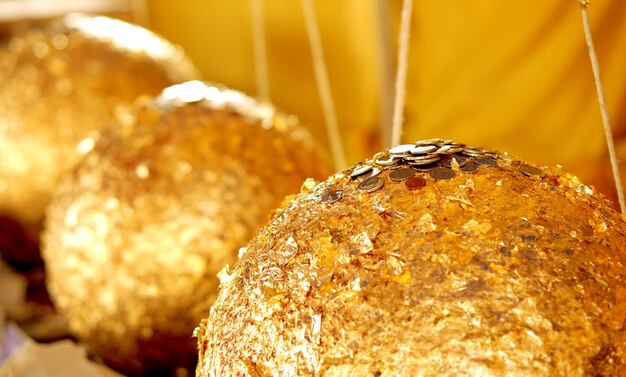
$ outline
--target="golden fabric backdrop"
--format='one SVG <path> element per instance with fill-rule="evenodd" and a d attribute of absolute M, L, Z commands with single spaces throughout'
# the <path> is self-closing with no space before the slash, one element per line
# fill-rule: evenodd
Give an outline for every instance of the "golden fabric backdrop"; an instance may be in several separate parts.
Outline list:
<path fill-rule="evenodd" d="M 358 0 L 315 2 L 319 15 L 320 30 L 334 97 L 345 144 L 350 146 L 350 160 L 356 161 L 367 155 L 372 147 L 369 137 L 377 136 L 377 112 L 375 71 L 377 51 L 373 48 L 376 37 L 371 25 L 374 20 L 373 9 Z M 152 27 L 167 35 L 172 40 L 182 45 L 202 70 L 206 78 L 249 93 L 255 93 L 254 63 L 249 0 L 239 0 L 226 2 L 193 0 L 179 3 L 158 0 L 149 2 Z M 322 142 L 327 141 L 318 94 L 313 74 L 312 60 L 299 1 L 265 1 L 265 18 L 268 54 L 268 62 L 271 100 L 279 107 L 299 116 L 304 124 L 310 127 L 316 138 Z"/>
<path fill-rule="evenodd" d="M 540 164 L 560 163 L 588 183 L 595 184 L 604 192 L 611 193 L 613 189 L 590 66 L 585 45 L 578 4 L 576 0 L 559 0 L 547 2 L 492 1 L 481 0 L 472 2 L 444 1 L 418 2 L 414 5 L 407 92 L 406 141 L 435 136 L 462 140 L 468 143 L 505 150 Z M 339 120 L 350 162 L 356 162 L 378 149 L 378 64 L 373 1 L 344 0 L 336 2 L 324 1 L 315 4 Z M 250 0 L 224 2 L 196 0 L 176 3 L 163 0 L 149 0 L 152 27 L 183 45 L 209 78 L 254 93 L 254 70 L 250 24 Z M 272 99 L 281 107 L 299 115 L 304 123 L 312 125 L 320 140 L 325 140 L 322 119 L 300 3 L 265 1 L 265 14 Z M 626 3 L 622 1 L 593 1 L 589 12 L 603 75 L 609 111 L 625 158 L 626 116 L 626 68 Z M 401 0 L 390 1 L 391 29 L 397 30 Z M 392 46 L 396 46 L 395 35 L 392 31 Z"/>

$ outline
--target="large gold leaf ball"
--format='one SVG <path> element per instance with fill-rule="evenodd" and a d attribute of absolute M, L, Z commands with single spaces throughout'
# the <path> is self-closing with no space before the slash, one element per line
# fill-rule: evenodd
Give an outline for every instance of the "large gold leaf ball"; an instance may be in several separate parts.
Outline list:
<path fill-rule="evenodd" d="M 155 101 L 142 105 L 93 142 L 93 149 L 61 185 L 47 212 L 46 229 L 43 239 L 44 255 L 49 275 L 49 288 L 56 304 L 69 320 L 70 329 L 110 364 L 130 374 L 150 373 L 169 368 L 194 367 L 197 353 L 192 333 L 199 320 L 206 316 L 217 292 L 218 282 L 216 275 L 223 266 L 236 260 L 238 252 L 269 218 L 271 210 L 279 205 L 285 195 L 298 192 L 306 177 L 326 177 L 330 171 L 327 161 L 295 118 L 237 92 L 195 81 L 167 88 Z"/>
<path fill-rule="evenodd" d="M 211 312 L 196 331 L 199 345 L 197 376 L 237 375 L 256 376 L 324 375 L 329 376 L 547 376 L 624 375 L 626 371 L 626 339 L 624 329 L 626 314 L 626 220 L 592 190 L 558 167 L 538 168 L 504 155 L 443 140 L 429 140 L 398 146 L 316 185 L 312 184 L 282 207 L 254 239 L 232 269 L 221 272 L 221 289 Z"/>
<path fill-rule="evenodd" d="M 82 146 L 76 144 L 91 133 L 97 133 L 112 121 L 115 108 L 130 103 L 139 95 L 156 95 L 164 88 L 173 84 L 197 78 L 196 70 L 180 49 L 143 28 L 105 17 L 72 14 L 12 37 L 0 50 L 0 215 L 11 217 L 27 225 L 38 224 L 60 175 L 77 161 Z"/>

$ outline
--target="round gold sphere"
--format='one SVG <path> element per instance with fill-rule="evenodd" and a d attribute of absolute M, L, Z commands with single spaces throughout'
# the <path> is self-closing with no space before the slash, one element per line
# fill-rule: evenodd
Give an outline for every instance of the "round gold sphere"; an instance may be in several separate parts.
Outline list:
<path fill-rule="evenodd" d="M 121 370 L 133 375 L 183 367 L 195 368 L 197 349 L 192 333 L 199 320 L 206 316 L 216 294 L 219 282 L 216 275 L 225 264 L 235 262 L 238 252 L 269 218 L 271 210 L 279 205 L 286 194 L 297 193 L 306 177 L 325 177 L 329 174 L 328 162 L 295 118 L 278 112 L 270 105 L 259 102 L 238 92 L 194 81 L 168 88 L 155 101 L 142 104 L 90 144 L 93 148 L 68 179 L 62 182 L 47 212 L 43 251 L 49 275 L 49 289 L 56 304 L 69 320 L 70 329 L 106 361 Z"/>
<path fill-rule="evenodd" d="M 7 45 L 0 47 L 0 157 L 0 215 L 11 217 L 27 225 L 38 224 L 61 174 L 75 164 L 82 147 L 78 142 L 92 133 L 96 133 L 113 121 L 113 112 L 120 106 L 131 103 L 139 95 L 156 95 L 164 88 L 173 84 L 197 78 L 196 70 L 180 49 L 143 28 L 105 17 L 72 14 L 10 38 Z"/>
<path fill-rule="evenodd" d="M 317 185 L 312 182 L 282 207 L 254 239 L 231 270 L 221 272 L 221 289 L 208 317 L 197 329 L 199 352 L 198 376 L 237 375 L 243 376 L 298 375 L 333 376 L 553 376 L 624 375 L 626 371 L 626 221 L 603 198 L 559 167 L 537 168 L 509 156 L 438 139 L 392 148 Z"/>

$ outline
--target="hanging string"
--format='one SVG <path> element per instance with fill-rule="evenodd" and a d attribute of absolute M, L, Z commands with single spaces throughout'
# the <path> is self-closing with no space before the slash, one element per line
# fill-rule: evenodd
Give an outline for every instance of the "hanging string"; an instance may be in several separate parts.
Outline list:
<path fill-rule="evenodd" d="M 616 155 L 614 142 L 601 80 L 600 75 L 599 63 L 592 38 L 591 29 L 587 9 L 590 4 L 588 0 L 578 0 L 581 7 L 583 26 L 590 59 L 594 76 L 595 84 L 603 125 L 605 136 L 611 164 L 613 176 L 617 192 L 620 209 L 622 213 L 626 213 L 626 201 L 624 197 L 624 193 L 619 171 L 619 164 Z"/>
<path fill-rule="evenodd" d="M 393 146 L 391 142 L 391 131 L 393 115 L 394 97 L 394 90 L 393 53 L 391 43 L 388 0 L 373 0 L 374 6 L 376 13 L 376 30 L 378 49 L 378 53 L 379 83 L 379 96 L 380 128 L 383 145 L 389 147 Z"/>
<path fill-rule="evenodd" d="M 313 60 L 314 73 L 318 89 L 329 140 L 331 151 L 336 169 L 342 170 L 347 167 L 346 160 L 342 145 L 332 94 L 330 88 L 323 51 L 312 0 L 301 0 L 305 23 Z"/>
<path fill-rule="evenodd" d="M 130 4 L 132 16 L 135 23 L 144 27 L 150 29 L 150 20 L 148 7 L 147 0 L 131 0 Z"/>
<path fill-rule="evenodd" d="M 257 95 L 264 100 L 269 100 L 270 96 L 269 77 L 267 59 L 267 51 L 265 33 L 265 26 L 263 10 L 263 0 L 251 0 L 251 13 L 252 29 L 253 47 L 254 61 Z"/>
<path fill-rule="evenodd" d="M 399 46 L 395 88 L 395 99 L 393 115 L 393 121 L 391 139 L 392 145 L 398 145 L 401 141 L 403 121 L 403 111 L 405 102 L 406 88 L 406 79 L 408 68 L 408 51 L 409 47 L 412 9 L 413 0 L 404 0 L 402 7 L 401 21 L 399 37 Z"/>

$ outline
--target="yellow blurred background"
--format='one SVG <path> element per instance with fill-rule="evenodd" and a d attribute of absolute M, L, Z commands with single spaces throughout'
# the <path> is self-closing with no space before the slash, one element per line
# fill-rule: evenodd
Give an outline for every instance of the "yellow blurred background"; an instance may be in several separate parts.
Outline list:
<path fill-rule="evenodd" d="M 578 0 L 528 1 L 415 1 L 413 11 L 403 141 L 434 137 L 450 138 L 460 142 L 509 152 L 531 162 L 543 165 L 560 164 L 615 200 L 615 191 L 602 130 L 600 114 L 584 37 Z M 390 111 L 401 0 L 314 0 L 314 4 L 344 146 L 350 164 L 360 161 L 388 144 Z M 11 27 L 28 27 L 28 22 L 5 22 L 25 18 L 45 18 L 48 12 L 73 9 L 100 12 L 132 20 L 159 32 L 185 49 L 203 72 L 205 78 L 251 94 L 256 94 L 252 22 L 252 0 L 191 0 L 176 2 L 163 0 L 10 0 L 0 3 L 0 38 Z M 300 117 L 324 147 L 328 144 L 302 9 L 300 1 L 255 0 L 263 4 L 269 73 L 270 98 L 279 107 Z M 626 4 L 620 0 L 592 0 L 589 9 L 592 29 L 602 72 L 605 92 L 619 156 L 626 161 Z M 381 40 L 387 41 L 387 49 L 381 48 Z M 20 13 L 14 17 L 7 9 Z"/>
<path fill-rule="evenodd" d="M 522 1 L 475 0 L 471 1 L 414 1 L 403 142 L 436 137 L 508 152 L 525 160 L 541 165 L 560 164 L 617 203 L 591 67 L 585 43 L 578 0 Z M 353 164 L 388 146 L 388 125 L 397 49 L 397 38 L 402 0 L 313 0 L 348 164 Z M 253 95 L 257 92 L 253 49 L 252 0 L 185 0 L 0 0 L 0 43 L 9 38 L 12 31 L 29 29 L 33 19 L 45 19 L 69 10 L 92 11 L 143 24 L 183 47 L 203 72 L 204 78 Z M 279 108 L 297 115 L 327 150 L 329 145 L 300 1 L 257 0 L 263 3 L 269 72 L 270 98 Z M 619 157 L 625 164 L 621 166 L 622 180 L 626 181 L 626 0 L 591 0 L 590 20 L 603 77 L 604 88 Z M 28 270 L 29 300 L 37 302 L 37 315 L 54 313 L 47 294 L 37 240 L 40 224 L 25 230 L 0 216 L 0 228 L 9 238 L 9 243 L 0 235 L 0 255 Z M 389 50 L 382 48 L 381 39 L 387 42 Z"/>
<path fill-rule="evenodd" d="M 451 138 L 464 143 L 506 151 L 537 164 L 560 164 L 610 196 L 614 195 L 591 68 L 584 39 L 578 0 L 528 1 L 414 1 L 408 75 L 404 141 L 433 137 Z M 339 122 L 349 164 L 361 160 L 382 147 L 379 94 L 386 87 L 381 73 L 381 48 L 377 41 L 380 10 L 377 1 L 354 0 L 324 1 L 314 2 Z M 214 0 L 175 2 L 164 0 L 149 0 L 147 4 L 150 26 L 171 40 L 183 46 L 203 71 L 205 78 L 252 94 L 256 92 L 251 20 L 251 0 L 218 1 Z M 263 1 L 271 100 L 280 107 L 299 116 L 311 129 L 323 145 L 328 145 L 300 1 L 270 1 Z M 605 92 L 619 151 L 626 157 L 626 43 L 626 1 L 596 0 L 590 6 L 591 22 L 603 76 Z M 385 2 L 390 17 L 384 19 L 390 30 L 391 59 L 395 60 L 401 0 Z"/>

